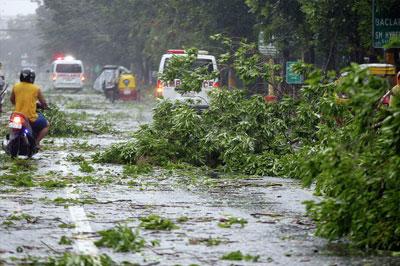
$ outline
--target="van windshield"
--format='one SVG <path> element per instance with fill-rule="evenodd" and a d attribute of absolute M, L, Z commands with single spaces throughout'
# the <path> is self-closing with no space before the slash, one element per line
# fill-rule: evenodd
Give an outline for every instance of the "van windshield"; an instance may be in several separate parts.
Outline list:
<path fill-rule="evenodd" d="M 79 64 L 57 64 L 56 67 L 56 72 L 59 73 L 82 73 L 82 66 Z"/>

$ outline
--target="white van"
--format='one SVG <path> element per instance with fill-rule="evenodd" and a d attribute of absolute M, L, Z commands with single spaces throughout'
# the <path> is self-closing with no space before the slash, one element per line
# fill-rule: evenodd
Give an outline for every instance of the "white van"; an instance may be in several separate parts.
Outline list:
<path fill-rule="evenodd" d="M 64 89 L 81 90 L 83 87 L 85 78 L 84 73 L 84 69 L 82 61 L 69 57 L 60 58 L 52 62 L 51 71 L 52 75 L 51 77 L 54 90 L 55 89 Z"/>
<path fill-rule="evenodd" d="M 212 80 L 204 80 L 202 88 L 200 92 L 188 92 L 181 95 L 176 89 L 180 85 L 180 80 L 177 79 L 168 83 L 158 80 L 156 89 L 155 94 L 156 97 L 162 97 L 165 99 L 183 101 L 193 101 L 196 108 L 207 108 L 209 104 L 209 98 L 208 94 L 211 90 L 219 87 L 218 79 Z M 208 55 L 208 52 L 204 51 L 199 51 L 197 59 L 194 64 L 194 67 L 198 67 L 207 66 L 210 73 L 218 70 L 216 60 L 214 55 Z M 187 56 L 184 50 L 168 50 L 167 54 L 164 54 L 161 59 L 159 67 L 158 75 L 161 76 L 164 70 L 168 66 L 168 62 L 174 55 L 179 56 Z"/>

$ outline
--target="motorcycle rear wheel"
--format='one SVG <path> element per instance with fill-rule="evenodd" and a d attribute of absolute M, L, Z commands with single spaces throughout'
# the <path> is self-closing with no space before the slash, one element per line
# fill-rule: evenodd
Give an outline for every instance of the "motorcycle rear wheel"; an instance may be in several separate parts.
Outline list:
<path fill-rule="evenodd" d="M 18 156 L 20 151 L 21 142 L 21 138 L 18 138 L 16 139 L 10 143 L 8 149 L 11 157 L 14 158 Z"/>

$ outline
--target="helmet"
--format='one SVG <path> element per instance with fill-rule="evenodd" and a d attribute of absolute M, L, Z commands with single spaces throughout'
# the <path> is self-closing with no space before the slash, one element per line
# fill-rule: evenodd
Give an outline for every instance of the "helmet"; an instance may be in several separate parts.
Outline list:
<path fill-rule="evenodd" d="M 34 83 L 35 79 L 35 71 L 33 69 L 29 68 L 25 68 L 21 70 L 20 77 L 20 81 L 23 82 Z"/>

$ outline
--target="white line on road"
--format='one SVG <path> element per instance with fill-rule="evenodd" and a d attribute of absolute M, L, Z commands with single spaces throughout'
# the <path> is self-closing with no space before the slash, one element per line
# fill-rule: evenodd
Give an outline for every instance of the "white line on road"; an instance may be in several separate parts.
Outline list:
<path fill-rule="evenodd" d="M 91 227 L 83 207 L 77 206 L 70 206 L 68 207 L 72 221 L 75 225 L 75 229 L 76 238 L 74 242 L 74 249 L 77 253 L 81 253 L 87 255 L 97 256 L 99 252 L 98 248 L 96 247 L 91 239 L 88 239 L 86 235 L 94 232 Z M 67 197 L 75 199 L 79 198 L 79 195 L 73 193 L 75 187 L 66 187 L 65 192 Z"/>

